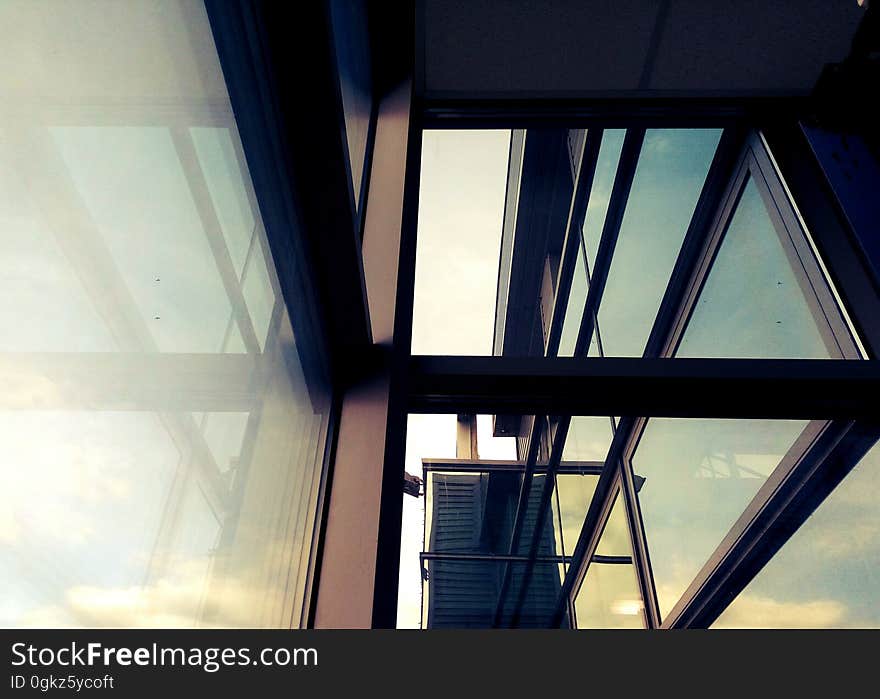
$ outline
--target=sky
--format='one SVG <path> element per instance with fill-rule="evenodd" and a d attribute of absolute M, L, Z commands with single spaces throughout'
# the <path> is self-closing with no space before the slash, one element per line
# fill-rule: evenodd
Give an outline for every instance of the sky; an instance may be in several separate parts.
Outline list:
<path fill-rule="evenodd" d="M 413 327 L 413 354 L 492 355 L 496 292 L 510 139 L 510 131 L 425 131 L 423 143 Z M 424 498 L 404 497 L 398 612 L 398 628 L 419 628 L 421 613 L 421 577 L 418 553 L 423 550 Z M 456 418 L 452 415 L 411 415 L 408 422 L 406 472 L 422 476 L 421 458 L 450 458 L 455 456 Z M 513 438 L 491 438 L 491 416 L 478 416 L 478 443 L 481 458 L 516 458 Z"/>

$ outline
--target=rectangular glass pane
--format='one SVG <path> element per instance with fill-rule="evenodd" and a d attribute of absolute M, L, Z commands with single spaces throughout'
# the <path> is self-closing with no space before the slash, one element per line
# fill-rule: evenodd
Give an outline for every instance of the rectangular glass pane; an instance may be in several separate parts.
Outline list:
<path fill-rule="evenodd" d="M 645 136 L 598 315 L 598 322 L 605 356 L 641 356 L 721 135 L 719 129 L 649 129 Z"/>
<path fill-rule="evenodd" d="M 602 416 L 572 416 L 562 455 L 564 461 L 604 462 L 613 436 L 610 418 Z"/>
<path fill-rule="evenodd" d="M 418 226 L 412 350 L 414 354 L 491 355 L 504 207 L 511 134 L 507 130 L 447 131 L 427 131 L 423 133 Z"/>
<path fill-rule="evenodd" d="M 156 626 L 287 627 L 301 624 L 312 553 L 329 414 L 329 385 L 319 366 L 306 371 L 304 356 L 320 356 L 324 350 L 306 318 L 291 318 L 284 304 L 203 3 L 169 2 L 157 13 L 155 3 L 133 0 L 124 4 L 16 3 L 8 14 L 28 42 L 31 61 L 12 60 L 16 114 L 0 116 L 0 328 L 0 432 L 7 454 L 0 466 L 0 626 Z"/>
<path fill-rule="evenodd" d="M 645 479 L 638 494 L 661 614 L 668 613 L 808 423 L 803 421 L 667 419 L 653 418 L 647 424 L 632 460 L 633 475 Z"/>
<path fill-rule="evenodd" d="M 813 513 L 713 624 L 713 628 L 839 628 L 843 627 L 880 628 L 880 487 L 880 446 L 876 445 Z"/>

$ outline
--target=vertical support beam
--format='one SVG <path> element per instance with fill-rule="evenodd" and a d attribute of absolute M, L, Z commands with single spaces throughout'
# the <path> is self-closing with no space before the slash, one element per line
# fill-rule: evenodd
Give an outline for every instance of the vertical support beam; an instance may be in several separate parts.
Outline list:
<path fill-rule="evenodd" d="M 401 326 L 411 325 L 414 240 L 404 245 L 403 229 L 411 224 L 404 206 L 416 207 L 418 198 L 404 196 L 413 176 L 417 187 L 420 133 L 410 128 L 411 85 L 407 80 L 380 99 L 364 231 L 363 260 L 374 343 L 372 361 L 365 357 L 356 358 L 365 370 L 350 381 L 343 397 L 314 624 L 316 628 L 347 628 L 394 627 L 396 619 L 397 583 L 401 520 L 406 420 L 406 394 L 399 396 L 401 379 L 405 381 L 409 343 Z M 408 310 L 400 311 L 406 288 L 410 290 Z"/>
<path fill-rule="evenodd" d="M 457 415 L 456 442 L 456 458 L 463 459 L 478 460 L 478 456 L 476 415 L 471 413 Z"/>

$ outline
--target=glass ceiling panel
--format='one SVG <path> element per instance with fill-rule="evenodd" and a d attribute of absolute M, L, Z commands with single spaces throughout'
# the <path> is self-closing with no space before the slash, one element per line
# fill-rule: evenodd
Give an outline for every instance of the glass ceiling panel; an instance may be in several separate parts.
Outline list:
<path fill-rule="evenodd" d="M 423 132 L 412 344 L 414 354 L 491 355 L 507 175 L 511 133 L 504 130 L 446 130 Z"/>
<path fill-rule="evenodd" d="M 595 475 L 567 474 L 558 474 L 556 480 L 558 503 L 561 527 L 561 550 L 567 557 L 572 555 L 580 534 L 586 514 L 593 496 L 599 476 Z"/>
<path fill-rule="evenodd" d="M 638 494 L 661 614 L 668 613 L 807 425 L 806 421 L 726 420 L 652 418 L 647 424 L 632 459 L 633 474 L 645 479 Z"/>
<path fill-rule="evenodd" d="M 794 358 L 826 359 L 842 357 L 813 291 L 806 279 L 803 267 L 792 249 L 784 231 L 780 238 L 755 182 L 749 177 L 697 301 L 676 353 L 680 357 Z"/>
<path fill-rule="evenodd" d="M 598 321 L 605 356 L 641 356 L 721 135 L 720 129 L 649 129 L 646 133 L 598 314 Z"/>
<path fill-rule="evenodd" d="M 880 472 L 880 445 L 875 445 L 746 587 L 716 621 L 712 628 L 880 628 Z"/>
<path fill-rule="evenodd" d="M 574 599 L 575 616 L 578 628 L 645 628 L 644 608 L 633 563 L 605 563 L 594 560 L 590 563 L 585 577 Z M 596 555 L 632 557 L 632 545 L 622 499 L 618 494 L 597 546 Z"/>

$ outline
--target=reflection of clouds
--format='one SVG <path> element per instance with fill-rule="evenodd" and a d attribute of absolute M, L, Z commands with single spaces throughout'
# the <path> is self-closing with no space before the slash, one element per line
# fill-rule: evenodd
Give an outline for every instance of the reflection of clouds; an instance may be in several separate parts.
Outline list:
<path fill-rule="evenodd" d="M 273 541 L 249 551 L 251 563 L 243 566 L 241 558 L 212 560 L 209 551 L 189 556 L 169 556 L 165 566 L 167 573 L 146 585 L 116 585 L 82 584 L 71 585 L 55 600 L 23 612 L 16 621 L 16 625 L 27 627 L 102 627 L 183 628 L 196 626 L 225 628 L 252 627 L 267 624 L 276 626 L 283 617 L 260 619 L 260 610 L 265 610 L 285 596 L 286 582 L 284 564 L 289 558 L 289 541 Z M 233 564 L 234 572 L 209 578 L 210 569 L 225 568 L 224 564 Z"/>
<path fill-rule="evenodd" d="M 712 628 L 830 628 L 843 626 L 847 615 L 847 606 L 836 600 L 815 600 L 804 602 L 782 602 L 771 598 L 743 593 L 737 601 L 736 606 L 729 609 Z"/>
<path fill-rule="evenodd" d="M 811 542 L 816 558 L 838 559 L 845 558 L 852 558 L 869 552 L 874 555 L 880 535 L 880 522 L 875 518 L 851 521 L 850 518 L 840 522 L 829 523 L 825 528 L 814 532 Z M 832 561 L 828 560 L 828 565 L 832 565 Z"/>
<path fill-rule="evenodd" d="M 80 443 L 62 436 L 49 436 L 41 427 L 41 423 L 37 420 L 32 422 L 18 421 L 16 439 L 4 439 L 9 467 L 0 470 L 0 502 L 4 513 L 2 530 L 8 543 L 13 543 L 12 532 L 20 532 L 24 521 L 32 533 L 68 544 L 83 544 L 95 534 L 95 506 L 110 502 L 125 503 L 132 499 L 132 485 L 129 475 L 135 467 L 131 455 L 98 443 Z"/>
<path fill-rule="evenodd" d="M 0 544 L 10 546 L 16 543 L 19 539 L 22 533 L 22 528 L 13 511 L 5 507 L 0 510 Z"/>
<path fill-rule="evenodd" d="M 799 625 L 877 627 L 880 623 L 877 591 L 880 531 L 877 503 L 880 498 L 880 485 L 877 478 L 880 450 L 876 445 L 794 534 L 731 604 L 718 621 L 718 625 L 737 625 L 748 626 L 771 625 L 775 620 L 760 617 L 763 608 L 756 600 L 789 606 L 807 600 L 820 610 L 836 605 L 843 611 L 840 617 L 822 624 L 822 618 L 805 621 Z M 786 625 L 796 625 L 783 619 Z"/>
<path fill-rule="evenodd" d="M 20 362 L 16 363 L 6 359 L 0 358 L 0 393 L 3 397 L 4 407 L 8 409 L 30 409 L 55 406 L 62 403 L 62 390 L 56 383 L 46 377 L 30 371 L 22 367 Z"/>

